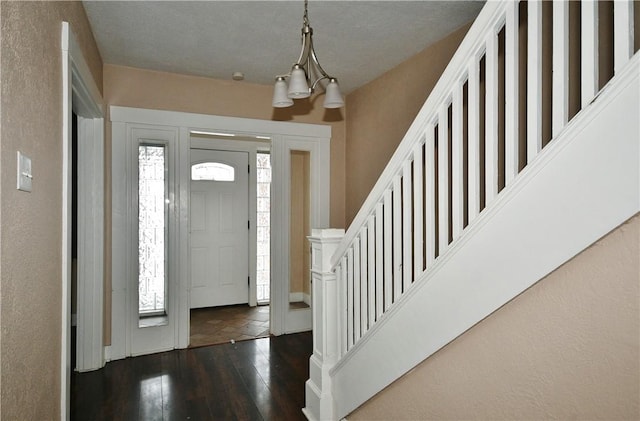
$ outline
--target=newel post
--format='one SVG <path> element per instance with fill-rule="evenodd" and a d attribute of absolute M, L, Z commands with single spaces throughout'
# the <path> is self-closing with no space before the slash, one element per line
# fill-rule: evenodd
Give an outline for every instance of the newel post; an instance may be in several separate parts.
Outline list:
<path fill-rule="evenodd" d="M 331 259 L 341 241 L 344 236 L 344 229 L 313 229 L 309 240 L 311 244 L 312 311 L 313 317 L 313 353 L 310 359 L 310 377 L 306 384 L 306 405 L 303 411 L 308 420 L 335 420 L 331 381 L 329 374 L 330 369 L 336 364 L 338 354 L 338 290 L 336 274 L 331 271 Z"/>

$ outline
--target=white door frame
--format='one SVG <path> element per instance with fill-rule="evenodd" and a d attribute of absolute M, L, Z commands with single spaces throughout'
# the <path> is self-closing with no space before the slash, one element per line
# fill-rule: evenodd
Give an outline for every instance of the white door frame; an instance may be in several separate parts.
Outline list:
<path fill-rule="evenodd" d="M 279 146 L 272 154 L 272 194 L 271 203 L 284 204 L 280 210 L 272 213 L 272 223 L 271 248 L 274 253 L 281 251 L 281 257 L 275 261 L 272 270 L 272 277 L 285 281 L 273 285 L 271 298 L 274 303 L 272 314 L 275 324 L 274 334 L 292 333 L 311 330 L 312 314 L 311 308 L 295 309 L 290 309 L 290 262 L 289 258 L 290 242 L 289 229 L 290 225 L 291 201 L 291 151 L 306 151 L 310 153 L 310 228 L 329 227 L 329 207 L 322 204 L 329 203 L 329 185 L 330 165 L 329 148 L 323 146 L 326 144 L 319 139 L 284 137 L 278 142 Z"/>
<path fill-rule="evenodd" d="M 249 196 L 248 207 L 250 224 L 249 231 L 249 269 L 250 279 L 248 304 L 253 307 L 257 305 L 256 263 L 257 243 L 257 197 L 256 168 L 256 156 L 258 152 L 266 151 L 270 151 L 271 147 L 270 139 L 233 141 L 203 134 L 196 134 L 190 133 L 190 149 L 199 149 L 244 152 L 249 153 L 249 165 L 250 169 L 249 184 Z M 188 279 L 189 291 L 191 287 L 191 274 L 189 271 Z M 186 185 L 190 186 L 191 177 L 187 177 Z M 190 197 L 190 187 L 189 187 L 187 197 Z"/>
<path fill-rule="evenodd" d="M 175 337 L 176 323 L 180 309 L 176 299 L 178 288 L 176 281 L 178 268 L 177 261 L 178 252 L 176 248 L 178 235 L 177 230 L 177 204 L 179 200 L 178 188 L 177 129 L 173 127 L 152 126 L 137 124 L 127 124 L 126 129 L 126 143 L 114 142 L 113 148 L 124 152 L 127 158 L 125 174 L 130 175 L 123 177 L 129 188 L 129 194 L 126 198 L 127 220 L 126 231 L 128 235 L 126 245 L 127 247 L 122 250 L 112 252 L 112 259 L 119 266 L 122 261 L 126 262 L 123 266 L 128 271 L 125 276 L 113 281 L 112 289 L 124 292 L 124 299 L 126 303 L 126 310 L 120 316 L 120 320 L 124 320 L 126 333 L 125 356 L 135 356 L 175 349 Z M 168 203 L 166 217 L 165 235 L 168 240 L 165 246 L 166 251 L 165 274 L 167 284 L 165 300 L 165 307 L 167 315 L 166 323 L 140 328 L 139 301 L 139 227 L 138 223 L 139 207 L 139 168 L 138 151 L 140 145 L 164 146 L 167 173 Z M 123 200 L 118 200 L 119 209 Z"/>
<path fill-rule="evenodd" d="M 102 98 L 73 32 L 67 22 L 62 22 L 61 43 L 63 91 L 62 96 L 62 134 L 63 156 L 62 181 L 62 243 L 61 358 L 60 417 L 64 420 L 69 419 L 70 391 L 70 367 L 71 258 L 72 172 L 72 110 L 78 115 L 78 264 L 77 274 L 78 284 L 77 305 L 77 370 L 84 371 L 96 369 L 104 366 L 103 341 L 103 279 L 104 173 L 103 166 L 104 144 L 104 127 Z"/>
<path fill-rule="evenodd" d="M 179 132 L 178 155 L 179 188 L 177 201 L 178 205 L 178 277 L 180 284 L 177 294 L 178 304 L 178 317 L 175 334 L 175 348 L 186 348 L 189 343 L 189 255 L 188 217 L 189 213 L 188 193 L 190 173 L 189 157 L 192 144 L 192 133 L 199 132 L 223 134 L 244 140 L 251 139 L 255 141 L 268 136 L 271 140 L 271 153 L 277 155 L 286 145 L 288 141 L 303 141 L 316 142 L 325 157 L 323 165 L 327 172 L 319 181 L 323 192 L 318 207 L 321 216 L 313 228 L 327 228 L 329 221 L 329 154 L 331 127 L 327 125 L 321 125 L 216 116 L 169 111 L 164 111 L 112 106 L 109 113 L 113 124 L 112 136 L 114 146 L 126 133 L 124 129 L 127 123 L 134 123 L 177 128 Z M 118 230 L 118 222 L 125 216 L 116 208 L 116 198 L 121 194 L 125 194 L 125 186 L 113 181 L 112 190 L 114 199 L 113 208 L 113 248 L 124 247 L 126 239 Z M 111 354 L 111 359 L 124 358 L 124 339 L 113 323 Z M 278 273 L 274 266 L 284 267 L 281 262 L 286 258 L 287 254 L 285 250 L 275 245 L 272 237 L 272 262 L 276 262 L 272 268 L 272 279 Z M 281 314 L 271 314 L 271 332 L 276 335 L 287 333 L 286 321 Z M 277 218 L 272 223 L 272 233 L 282 236 L 283 231 L 288 236 L 288 221 Z M 114 147 L 113 154 L 113 174 L 122 170 L 120 161 L 124 159 Z M 271 215 L 284 214 L 283 203 L 278 203 L 272 199 Z M 112 317 L 116 318 L 121 310 L 114 290 Z M 272 283 L 273 297 L 281 296 L 282 283 Z M 272 304 L 272 308 L 283 304 L 276 299 Z M 235 145 L 245 144 L 237 140 L 230 141 Z M 118 268 L 114 266 L 113 273 L 115 279 Z"/>

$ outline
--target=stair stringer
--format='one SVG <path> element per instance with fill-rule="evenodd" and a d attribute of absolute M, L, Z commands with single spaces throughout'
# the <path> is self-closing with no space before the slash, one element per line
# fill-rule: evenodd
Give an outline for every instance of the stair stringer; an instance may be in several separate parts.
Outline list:
<path fill-rule="evenodd" d="M 612 79 L 591 104 L 579 113 L 551 143 L 519 175 L 513 184 L 505 188 L 443 256 L 439 257 L 433 267 L 422 275 L 343 358 L 330 371 L 337 419 L 345 416 L 428 357 L 640 211 L 640 67 L 640 55 L 636 54 L 621 73 Z"/>

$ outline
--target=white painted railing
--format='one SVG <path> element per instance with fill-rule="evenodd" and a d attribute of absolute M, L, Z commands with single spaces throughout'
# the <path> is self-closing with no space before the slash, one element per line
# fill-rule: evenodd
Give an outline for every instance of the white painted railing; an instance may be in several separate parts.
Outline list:
<path fill-rule="evenodd" d="M 532 162 L 542 148 L 544 118 L 542 84 L 543 70 L 542 47 L 542 2 L 530 1 L 526 4 L 528 28 L 527 68 L 528 78 L 526 91 L 519 90 L 519 3 L 509 1 L 487 3 L 351 225 L 332 260 L 342 289 L 340 353 L 344 355 L 404 292 L 455 242 L 482 211 L 489 207 L 503 188 L 514 182 L 521 168 L 519 125 L 526 125 L 526 163 Z M 552 118 L 552 137 L 556 137 L 569 122 L 568 1 L 553 1 Z M 581 105 L 587 106 L 598 93 L 598 36 L 597 1 L 582 1 Z M 614 37 L 615 53 L 614 68 L 620 70 L 633 54 L 633 1 L 615 1 L 614 6 L 615 26 Z M 505 38 L 504 79 L 499 81 L 499 36 Z M 519 121 L 519 104 L 526 98 L 526 121 Z M 500 89 L 504 89 L 504 119 L 498 112 Z M 484 98 L 480 92 L 482 61 L 484 65 Z M 479 156 L 484 142 L 484 160 Z M 484 115 L 481 127 L 480 112 Z M 503 149 L 504 161 L 500 162 Z"/>
<path fill-rule="evenodd" d="M 533 1 L 488 2 L 476 20 L 332 256 L 330 264 L 316 267 L 316 273 L 335 280 L 338 313 L 335 325 L 324 325 L 323 337 L 334 335 L 335 349 L 324 347 L 324 354 L 315 360 L 317 372 L 327 373 L 326 360 L 332 365 L 349 355 L 371 331 L 415 284 L 428 277 L 429 273 L 467 233 L 483 213 L 490 211 L 502 193 L 512 190 L 524 168 L 535 163 L 544 147 L 562 137 L 570 121 L 592 103 L 611 76 L 621 73 L 633 55 L 633 1 L 613 1 L 613 20 L 610 24 L 615 48 L 611 63 L 598 53 L 609 47 L 598 40 L 600 26 L 597 1 L 582 0 L 578 14 L 579 26 L 569 25 L 571 11 L 568 2 L 556 0 L 552 3 Z M 329 419 L 346 414 L 332 412 L 331 405 L 321 404 L 323 398 L 331 400 L 331 390 L 316 390 L 316 403 L 309 405 L 309 395 L 315 393 L 307 388 L 308 418 Z M 314 364 L 312 360 L 310 385 L 314 385 Z M 569 48 L 579 48 L 580 55 L 571 55 Z M 522 35 L 526 38 L 526 51 L 520 47 Z M 327 320 L 326 316 L 315 312 L 315 319 Z M 569 33 L 577 27 L 581 33 Z M 520 77 L 526 71 L 526 83 Z M 322 413 L 312 409 L 325 407 Z"/>

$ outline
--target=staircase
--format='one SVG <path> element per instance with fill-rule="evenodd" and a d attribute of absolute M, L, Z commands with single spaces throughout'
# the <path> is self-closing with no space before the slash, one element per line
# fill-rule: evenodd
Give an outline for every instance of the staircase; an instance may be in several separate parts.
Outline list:
<path fill-rule="evenodd" d="M 634 2 L 614 1 L 612 23 L 598 17 L 598 1 L 582 1 L 577 16 L 571 15 L 568 1 L 487 2 L 346 233 L 342 230 L 314 230 L 311 238 L 314 324 L 314 353 L 310 360 L 310 378 L 307 383 L 305 415 L 312 420 L 342 418 L 452 340 L 640 211 L 640 54 L 634 54 Z M 612 58 L 604 41 L 603 30 L 613 37 Z M 570 54 L 569 48 L 579 48 L 580 55 Z M 570 24 L 570 18 L 579 20 L 579 25 Z"/>

